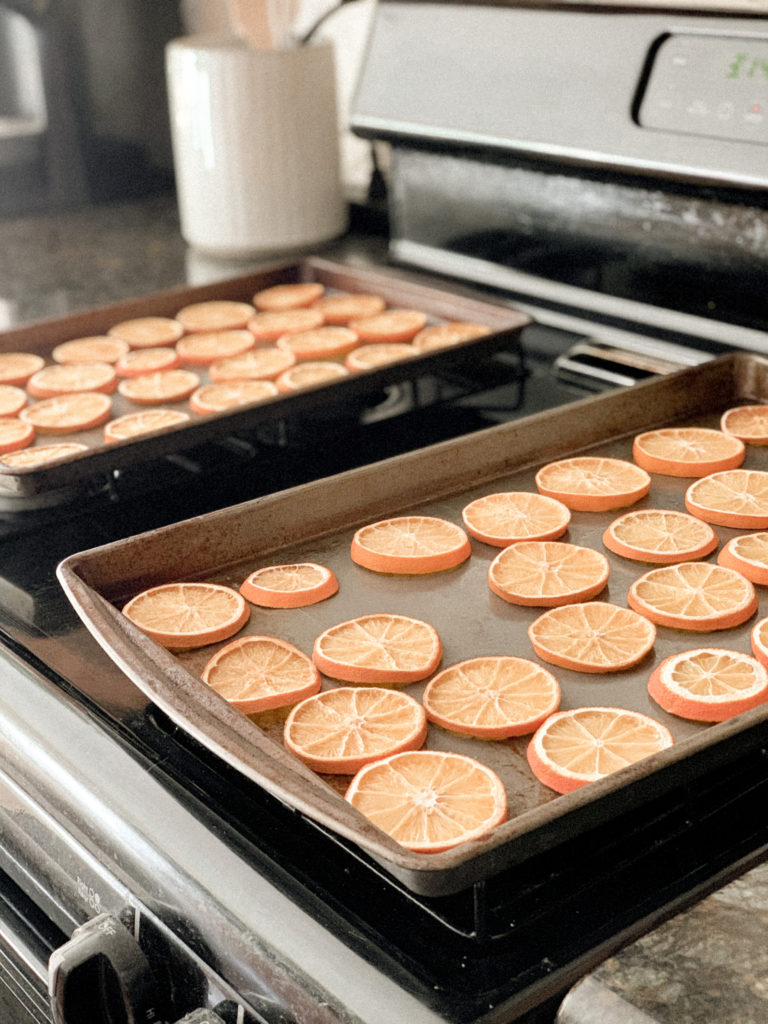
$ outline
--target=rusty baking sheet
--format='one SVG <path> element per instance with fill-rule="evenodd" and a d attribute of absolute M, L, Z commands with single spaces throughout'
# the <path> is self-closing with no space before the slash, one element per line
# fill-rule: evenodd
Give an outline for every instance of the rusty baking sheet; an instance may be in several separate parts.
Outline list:
<path fill-rule="evenodd" d="M 550 792 L 532 776 L 525 759 L 526 737 L 503 742 L 480 742 L 431 726 L 426 746 L 468 753 L 495 768 L 507 787 L 510 819 L 485 839 L 432 855 L 411 853 L 375 828 L 342 799 L 348 779 L 316 776 L 285 751 L 280 741 L 284 713 L 273 712 L 254 721 L 235 711 L 197 676 L 217 646 L 174 655 L 149 640 L 118 611 L 126 599 L 150 585 L 172 580 L 205 579 L 237 586 L 253 568 L 278 561 L 316 560 L 333 568 L 340 581 L 339 594 L 310 608 L 287 611 L 254 608 L 246 632 L 278 635 L 311 654 L 314 638 L 327 626 L 370 611 L 398 611 L 432 622 L 444 642 L 444 666 L 475 655 L 509 653 L 535 659 L 526 629 L 541 610 L 510 605 L 489 592 L 486 569 L 498 550 L 474 541 L 471 559 L 456 569 L 428 577 L 402 578 L 372 573 L 350 562 L 349 543 L 356 526 L 411 509 L 460 520 L 466 502 L 497 489 L 535 490 L 534 473 L 539 464 L 583 450 L 631 459 L 631 439 L 638 431 L 673 422 L 717 426 L 720 411 L 733 403 L 768 398 L 768 359 L 739 354 L 552 410 L 72 556 L 58 567 L 59 580 L 88 629 L 135 684 L 180 727 L 250 779 L 366 851 L 411 889 L 428 896 L 452 892 L 491 875 L 677 786 L 695 784 L 697 775 L 765 738 L 768 705 L 716 726 L 676 720 L 656 706 L 646 692 L 647 676 L 658 661 L 675 651 L 714 644 L 748 652 L 750 624 L 706 636 L 659 627 L 654 651 L 634 670 L 595 676 L 554 668 L 563 689 L 563 708 L 592 704 L 625 706 L 654 716 L 670 728 L 676 740 L 673 748 L 563 797 Z M 601 550 L 602 531 L 616 513 L 574 513 L 566 539 Z M 647 567 L 607 553 L 612 571 L 603 599 L 625 607 L 628 585 Z M 686 480 L 654 475 L 651 493 L 638 507 L 682 508 Z M 745 466 L 768 468 L 768 448 L 749 447 Z M 735 531 L 716 528 L 723 544 Z M 768 614 L 768 597 L 762 597 L 760 615 Z M 406 688 L 418 698 L 424 683 Z"/>
<path fill-rule="evenodd" d="M 37 444 L 69 439 L 87 444 L 88 450 L 68 458 L 34 467 L 9 467 L 0 462 L 0 498 L 46 496 L 124 468 L 189 449 L 194 446 L 271 423 L 309 416 L 321 409 L 325 415 L 377 403 L 386 387 L 479 365 L 492 353 L 504 350 L 520 361 L 519 332 L 532 318 L 509 307 L 479 300 L 459 288 L 450 290 L 426 285 L 378 269 L 358 268 L 314 257 L 209 285 L 163 291 L 92 310 L 21 327 L 0 334 L 0 352 L 31 351 L 51 362 L 50 353 L 58 343 L 74 338 L 102 334 L 118 322 L 140 316 L 173 316 L 186 304 L 213 299 L 233 299 L 249 302 L 257 290 L 277 284 L 298 281 L 319 281 L 330 291 L 374 292 L 382 296 L 390 307 L 416 308 L 428 315 L 430 324 L 450 320 L 474 321 L 493 329 L 489 335 L 372 370 L 353 373 L 348 377 L 217 414 L 199 415 L 189 409 L 188 402 L 171 403 L 173 407 L 190 413 L 190 421 L 163 431 L 106 444 L 101 428 L 54 437 L 39 435 Z M 113 417 L 141 409 L 115 392 L 113 397 Z M 195 367 L 203 383 L 209 382 L 205 368 Z"/>

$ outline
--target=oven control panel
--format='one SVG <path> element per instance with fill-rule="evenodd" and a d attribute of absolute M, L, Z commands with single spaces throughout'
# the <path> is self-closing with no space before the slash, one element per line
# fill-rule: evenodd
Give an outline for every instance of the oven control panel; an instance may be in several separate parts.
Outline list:
<path fill-rule="evenodd" d="M 639 123 L 647 128 L 736 141 L 768 144 L 768 39 L 745 37 L 721 37 L 691 34 L 674 34 L 665 38 L 657 49 L 638 114 Z"/>

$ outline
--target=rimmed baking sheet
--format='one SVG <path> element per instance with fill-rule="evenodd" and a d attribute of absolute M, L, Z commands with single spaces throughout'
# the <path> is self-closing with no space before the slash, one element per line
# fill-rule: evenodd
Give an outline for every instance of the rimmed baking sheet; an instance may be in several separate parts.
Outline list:
<path fill-rule="evenodd" d="M 748 652 L 751 623 L 707 636 L 659 627 L 654 651 L 635 669 L 597 677 L 554 668 L 563 690 L 563 708 L 593 704 L 626 706 L 652 715 L 668 726 L 676 739 L 672 748 L 569 795 L 559 797 L 536 782 L 525 761 L 526 738 L 491 743 L 458 736 L 431 725 L 426 746 L 469 753 L 495 768 L 507 787 L 511 818 L 485 839 L 434 855 L 415 854 L 396 844 L 345 803 L 341 794 L 349 780 L 315 775 L 285 751 L 280 740 L 284 714 L 275 712 L 254 721 L 238 713 L 201 681 L 198 674 L 217 646 L 176 655 L 158 647 L 118 612 L 126 599 L 149 585 L 179 579 L 207 579 L 236 586 L 258 565 L 311 559 L 332 567 L 341 581 L 338 595 L 310 608 L 287 611 L 254 608 L 246 632 L 278 635 L 310 654 L 316 634 L 336 622 L 370 611 L 400 611 L 433 623 L 444 642 L 444 666 L 474 655 L 511 653 L 535 660 L 526 629 L 541 610 L 510 605 L 489 592 L 486 569 L 498 550 L 474 541 L 471 559 L 457 569 L 427 577 L 401 578 L 370 573 L 349 560 L 349 543 L 357 525 L 409 509 L 440 515 L 459 523 L 464 504 L 494 490 L 535 489 L 534 474 L 540 464 L 581 450 L 630 459 L 632 437 L 639 431 L 674 422 L 716 426 L 724 407 L 768 397 L 768 360 L 736 354 L 606 395 L 598 396 L 127 539 L 69 557 L 58 567 L 59 580 L 88 629 L 134 683 L 181 728 L 245 775 L 290 805 L 361 847 L 412 890 L 430 896 L 456 891 L 498 872 L 676 786 L 695 782 L 697 773 L 764 739 L 768 705 L 719 725 L 703 725 L 668 716 L 648 696 L 646 686 L 651 669 L 668 653 L 711 644 Z M 606 553 L 612 570 L 602 598 L 624 607 L 629 584 L 649 567 Z M 574 513 L 566 539 L 602 550 L 601 533 L 616 513 Z M 682 508 L 688 480 L 654 475 L 650 495 L 635 507 Z M 768 449 L 749 447 L 745 466 L 768 469 Z M 737 531 L 716 527 L 722 544 Z M 762 596 L 759 615 L 768 614 L 768 597 Z M 418 698 L 424 683 L 406 688 Z"/>

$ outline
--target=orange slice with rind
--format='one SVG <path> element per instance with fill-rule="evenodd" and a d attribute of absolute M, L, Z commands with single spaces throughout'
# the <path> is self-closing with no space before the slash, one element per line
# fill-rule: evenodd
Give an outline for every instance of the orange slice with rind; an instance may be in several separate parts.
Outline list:
<path fill-rule="evenodd" d="M 418 352 L 425 353 L 457 345 L 483 337 L 492 333 L 492 329 L 485 325 L 464 321 L 450 321 L 446 323 L 430 325 L 418 332 L 413 339 L 412 343 Z"/>
<path fill-rule="evenodd" d="M 668 713 L 690 720 L 706 722 L 722 722 L 768 701 L 768 671 L 756 658 L 739 651 L 708 647 L 677 653 L 666 658 L 656 667 L 649 678 L 648 691 L 655 701 Z"/>
<path fill-rule="evenodd" d="M 348 327 L 356 333 L 362 343 L 395 342 L 410 342 L 427 324 L 427 315 L 419 310 L 397 308 L 385 310 L 374 315 L 350 319 Z"/>
<path fill-rule="evenodd" d="M 88 430 L 101 425 L 110 418 L 112 409 L 112 400 L 109 395 L 98 392 L 75 392 L 42 400 L 21 410 L 19 414 L 20 419 L 32 425 L 38 433 L 51 434 L 65 434 Z"/>
<path fill-rule="evenodd" d="M 350 555 L 355 563 L 375 572 L 408 575 L 422 575 L 454 568 L 464 562 L 471 555 L 471 544 L 462 527 L 440 517 L 416 515 L 390 518 L 366 525 L 356 531 L 351 542 Z"/>
<path fill-rule="evenodd" d="M 201 332 L 186 335 L 177 342 L 175 348 L 180 360 L 186 364 L 196 366 L 207 366 L 218 360 L 237 356 L 253 348 L 255 343 L 254 337 L 248 329 L 236 329 Z"/>
<path fill-rule="evenodd" d="M 94 335 L 69 340 L 54 347 L 51 353 L 53 360 L 57 363 L 64 363 L 102 362 L 114 364 L 129 351 L 129 343 L 114 336 Z"/>
<path fill-rule="evenodd" d="M 437 631 L 428 623 L 405 615 L 390 613 L 371 613 L 333 625 L 319 635 L 314 643 L 313 660 L 320 671 L 331 678 L 347 682 L 398 686 L 419 681 L 431 675 L 438 667 L 442 654 L 442 645 Z"/>
<path fill-rule="evenodd" d="M 572 510 L 587 511 L 604 511 L 629 506 L 643 498 L 650 490 L 651 479 L 647 472 L 633 463 L 620 459 L 584 456 L 569 458 L 550 463 L 540 468 L 535 477 L 536 486 L 540 493 L 560 501 Z"/>
<path fill-rule="evenodd" d="M 475 499 L 462 509 L 462 518 L 467 531 L 476 539 L 493 546 L 504 547 L 521 540 L 554 540 L 562 536 L 568 528 L 571 517 L 570 510 L 561 502 L 537 493 L 519 491 L 515 492 L 495 492 Z"/>
<path fill-rule="evenodd" d="M 80 442 L 62 442 L 54 444 L 25 448 L 3 455 L 0 461 L 6 466 L 18 468 L 32 468 L 83 453 L 88 450 L 87 446 Z"/>
<path fill-rule="evenodd" d="M 633 457 L 637 464 L 649 472 L 674 477 L 700 477 L 716 472 L 737 468 L 744 462 L 745 446 L 741 440 L 722 431 L 699 427 L 668 427 L 645 432 L 636 436 L 633 443 Z"/>
<path fill-rule="evenodd" d="M 768 445 L 768 404 L 753 404 L 734 407 L 725 411 L 721 417 L 720 426 L 723 431 L 739 439 L 746 444 L 758 446 Z"/>
<path fill-rule="evenodd" d="M 576 671 L 597 674 L 621 671 L 637 665 L 652 650 L 656 636 L 656 628 L 650 620 L 634 611 L 607 602 L 591 601 L 551 608 L 540 615 L 528 628 L 528 635 L 536 654 L 543 660 L 551 664 Z"/>
<path fill-rule="evenodd" d="M 166 402 L 176 402 L 188 399 L 201 382 L 198 373 L 182 368 L 175 369 L 163 370 L 123 379 L 118 386 L 119 393 L 133 403 L 141 405 L 154 405 Z"/>
<path fill-rule="evenodd" d="M 711 526 L 702 520 L 680 511 L 664 509 L 639 509 L 625 513 L 609 524 L 602 536 L 603 544 L 611 551 L 621 556 L 635 561 L 659 564 L 669 564 L 700 559 L 710 554 L 718 546 L 718 538 Z"/>
<path fill-rule="evenodd" d="M 181 410 L 172 410 L 161 408 L 152 408 L 123 415 L 107 422 L 104 428 L 104 440 L 111 443 L 136 437 L 150 432 L 165 430 L 189 422 L 190 418 L 189 414 Z"/>
<path fill-rule="evenodd" d="M 248 716 L 290 705 L 303 700 L 318 692 L 321 686 L 321 678 L 310 658 L 292 644 L 275 637 L 250 635 L 232 641 L 216 652 L 203 668 L 202 679 L 231 704 Z"/>
<path fill-rule="evenodd" d="M 427 735 L 427 722 L 424 709 L 420 703 L 404 692 L 376 687 L 338 687 L 309 697 L 294 707 L 287 718 L 284 729 L 284 746 L 314 771 L 326 774 L 353 775 L 368 763 L 402 752 L 420 749 Z"/>
<path fill-rule="evenodd" d="M 748 620 L 757 611 L 758 601 L 753 584 L 739 573 L 734 570 L 712 563 L 697 561 L 665 566 L 648 571 L 631 584 L 627 599 L 630 607 L 656 624 L 671 628 L 701 632 L 732 628 Z"/>
<path fill-rule="evenodd" d="M 233 635 L 249 620 L 250 608 L 244 598 L 233 588 L 207 582 L 173 582 L 152 587 L 139 593 L 124 605 L 122 613 L 152 639 L 164 647 L 175 649 L 188 649 L 200 647 L 227 639 Z"/>
<path fill-rule="evenodd" d="M 240 593 L 253 604 L 271 608 L 295 608 L 308 606 L 327 599 L 335 594 L 339 588 L 338 580 L 334 572 L 327 567 L 316 563 L 305 562 L 303 563 L 290 563 L 261 567 L 250 574 L 240 586 Z"/>
<path fill-rule="evenodd" d="M 324 294 L 325 286 L 320 282 L 309 281 L 305 282 L 290 282 L 271 286 L 258 290 L 253 297 L 253 302 L 256 308 L 261 311 L 273 311 L 293 309 L 311 305 Z"/>
<path fill-rule="evenodd" d="M 280 337 L 286 334 L 308 330 L 321 326 L 325 322 L 322 313 L 318 310 L 308 307 L 294 309 L 256 312 L 248 321 L 247 327 L 259 345 L 273 343 Z"/>
<path fill-rule="evenodd" d="M 201 415 L 205 415 L 222 412 L 252 403 L 261 402 L 278 395 L 277 385 L 272 380 L 238 380 L 202 385 L 195 390 L 190 397 L 190 409 Z"/>
<path fill-rule="evenodd" d="M 601 592 L 608 583 L 609 565 L 604 555 L 589 548 L 558 541 L 521 541 L 505 547 L 489 565 L 488 578 L 490 589 L 505 601 L 518 605 L 548 607 L 589 600 Z"/>
<path fill-rule="evenodd" d="M 37 353 L 19 352 L 1 352 L 0 357 L 0 383 L 17 386 L 24 386 L 33 374 L 45 366 L 45 359 Z"/>
<path fill-rule="evenodd" d="M 685 506 L 691 514 L 709 523 L 741 529 L 759 530 L 768 528 L 768 472 L 741 468 L 711 474 L 696 481 L 689 486 L 685 495 Z"/>
<path fill-rule="evenodd" d="M 107 330 L 108 335 L 126 340 L 132 349 L 138 349 L 174 345 L 184 333 L 184 329 L 177 319 L 161 316 L 148 316 L 134 318 L 117 323 Z"/>
<path fill-rule="evenodd" d="M 296 363 L 280 374 L 275 381 L 280 392 L 289 392 L 323 384 L 349 376 L 349 371 L 342 363 L 329 360 L 309 360 Z"/>
<path fill-rule="evenodd" d="M 255 311 L 252 304 L 234 300 L 218 299 L 220 300 L 206 300 L 188 304 L 176 312 L 176 319 L 186 331 L 195 333 L 199 332 L 220 331 L 245 328 Z"/>
<path fill-rule="evenodd" d="M 736 570 L 756 585 L 768 586 L 768 531 L 737 535 L 730 539 L 719 552 L 717 560 L 720 565 Z"/>
<path fill-rule="evenodd" d="M 5 417 L 15 417 L 27 403 L 27 393 L 21 388 L 14 385 L 0 384 L 0 416 Z"/>
<path fill-rule="evenodd" d="M 443 751 L 420 750 L 393 755 L 365 766 L 354 777 L 346 793 L 346 799 L 376 826 L 400 844 L 414 852 L 433 854 L 453 848 L 465 842 L 482 839 L 507 819 L 507 800 L 503 784 L 494 771 L 473 758 Z"/>
<path fill-rule="evenodd" d="M 2 455 L 28 447 L 35 440 L 35 430 L 34 426 L 15 417 L 0 417 L 0 455 Z"/>
<path fill-rule="evenodd" d="M 27 390 L 30 395 L 37 398 L 50 398 L 80 392 L 99 392 L 107 394 L 113 392 L 117 386 L 117 376 L 114 365 L 101 361 L 64 363 L 45 366 L 30 377 L 27 383 Z"/>
<path fill-rule="evenodd" d="M 556 678 L 546 669 L 532 661 L 514 656 L 482 656 L 463 661 L 445 668 L 431 679 L 424 692 L 422 701 L 429 720 L 448 730 L 486 740 L 500 740 L 533 732 L 543 720 L 558 709 L 561 697 L 560 687 Z"/>
<path fill-rule="evenodd" d="M 352 319 L 375 315 L 383 311 L 387 305 L 383 297 L 370 293 L 338 292 L 325 295 L 315 301 L 312 308 L 320 312 L 326 323 L 336 325 L 346 325 Z"/>

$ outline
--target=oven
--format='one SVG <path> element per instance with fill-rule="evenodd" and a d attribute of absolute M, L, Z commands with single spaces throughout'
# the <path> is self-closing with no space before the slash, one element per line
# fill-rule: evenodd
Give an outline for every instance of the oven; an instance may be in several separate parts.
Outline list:
<path fill-rule="evenodd" d="M 424 890 L 352 839 L 252 779 L 158 706 L 90 633 L 57 579 L 57 568 L 75 554 L 206 517 L 260 498 L 301 502 L 332 477 L 354 492 L 355 471 L 396 479 L 422 451 L 436 451 L 448 465 L 463 446 L 519 423 L 521 438 L 536 434 L 537 417 L 573 408 L 568 430 L 602 419 L 594 400 L 637 394 L 645 384 L 691 372 L 702 403 L 721 378 L 694 375 L 736 354 L 767 354 L 765 291 L 768 248 L 764 147 L 768 139 L 768 21 L 749 4 L 634 8 L 630 5 L 385 2 L 378 5 L 351 120 L 356 131 L 390 152 L 388 234 L 376 237 L 368 211 L 321 257 L 404 289 L 428 287 L 474 309 L 477 302 L 520 317 L 507 343 L 458 360 L 438 357 L 404 374 L 382 374 L 375 385 L 226 424 L 171 448 L 147 445 L 143 456 L 96 462 L 94 471 L 0 497 L 0 879 L 0 1005 L 8 1021 L 113 1021 L 253 1024 L 505 1024 L 512 1021 L 551 1022 L 568 987 L 612 952 L 763 858 L 767 847 L 765 722 L 702 749 L 639 800 L 610 795 L 610 813 L 531 845 L 526 855 L 439 891 Z M 195 283 L 162 294 L 152 287 L 150 266 L 144 290 L 159 306 L 203 294 Z M 229 294 L 249 284 L 218 271 L 206 275 L 205 294 Z M 95 325 L 135 307 L 121 298 L 78 321 Z M 11 327 L 14 342 L 36 330 L 54 339 L 63 322 Z"/>

